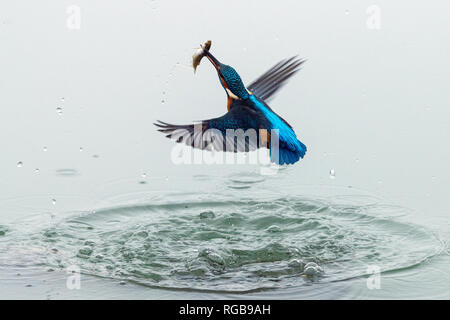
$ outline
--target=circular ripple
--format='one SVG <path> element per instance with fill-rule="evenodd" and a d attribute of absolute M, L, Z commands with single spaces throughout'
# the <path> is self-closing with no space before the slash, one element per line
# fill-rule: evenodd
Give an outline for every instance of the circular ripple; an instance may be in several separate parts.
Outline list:
<path fill-rule="evenodd" d="M 260 193 L 259 197 L 241 198 L 213 195 L 191 198 L 185 195 L 173 195 L 169 200 L 156 200 L 151 203 L 112 207 L 72 217 L 44 230 L 41 234 L 41 241 L 55 249 L 57 253 L 49 256 L 47 263 L 54 267 L 80 266 L 83 272 L 94 275 L 132 281 L 140 284 L 168 288 L 183 288 L 193 290 L 244 292 L 308 285 L 311 281 L 326 282 L 342 280 L 365 275 L 369 266 L 377 266 L 383 271 L 395 270 L 418 264 L 436 252 L 437 243 L 434 237 L 419 227 L 395 220 L 394 216 L 403 216 L 405 212 L 403 208 L 378 204 L 371 199 L 365 203 L 359 198 L 352 203 L 350 196 L 344 200 L 311 198 L 291 196 L 287 197 L 264 195 Z"/>

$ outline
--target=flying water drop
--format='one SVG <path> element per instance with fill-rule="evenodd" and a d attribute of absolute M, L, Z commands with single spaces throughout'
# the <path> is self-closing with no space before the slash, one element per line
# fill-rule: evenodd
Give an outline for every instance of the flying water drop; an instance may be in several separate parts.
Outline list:
<path fill-rule="evenodd" d="M 142 179 L 138 182 L 141 184 L 145 184 L 147 183 L 146 178 L 147 178 L 147 174 L 146 173 L 142 173 L 141 176 Z"/>
<path fill-rule="evenodd" d="M 61 115 L 63 111 L 62 107 L 58 107 L 57 106 L 56 111 L 59 115 Z"/>
<path fill-rule="evenodd" d="M 335 179 L 335 170 L 334 169 L 330 169 L 329 174 L 330 179 Z"/>
<path fill-rule="evenodd" d="M 17 167 L 21 168 L 23 166 L 23 162 L 19 161 L 18 163 L 17 161 Z"/>

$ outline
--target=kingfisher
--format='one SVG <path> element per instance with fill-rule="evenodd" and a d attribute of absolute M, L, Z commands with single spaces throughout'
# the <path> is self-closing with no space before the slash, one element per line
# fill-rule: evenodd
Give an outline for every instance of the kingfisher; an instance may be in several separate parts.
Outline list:
<path fill-rule="evenodd" d="M 207 57 L 216 70 L 221 84 L 226 93 L 227 101 L 227 112 L 223 116 L 185 125 L 176 125 L 157 120 L 156 126 L 160 132 L 164 133 L 167 137 L 179 143 L 184 143 L 198 149 L 209 150 L 239 152 L 246 152 L 255 150 L 259 148 L 266 148 L 270 150 L 271 162 L 280 165 L 287 165 L 295 163 L 305 156 L 307 148 L 297 137 L 292 126 L 284 119 L 269 107 L 267 103 L 281 87 L 285 85 L 288 79 L 298 72 L 305 61 L 295 56 L 279 62 L 246 87 L 234 68 L 218 61 L 209 51 L 211 42 L 207 42 L 200 50 L 200 58 L 194 56 L 194 70 L 203 56 Z M 256 133 L 256 141 L 252 142 L 244 137 L 244 143 L 227 139 L 227 135 L 232 130 L 241 130 L 245 132 L 253 129 Z"/>

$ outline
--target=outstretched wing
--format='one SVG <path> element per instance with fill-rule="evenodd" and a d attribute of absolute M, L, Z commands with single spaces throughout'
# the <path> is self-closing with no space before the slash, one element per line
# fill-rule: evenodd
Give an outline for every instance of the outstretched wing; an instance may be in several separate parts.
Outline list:
<path fill-rule="evenodd" d="M 260 111 L 254 108 L 248 106 L 238 100 L 234 100 L 232 108 L 223 116 L 217 118 L 211 119 L 188 125 L 175 125 L 159 121 L 155 125 L 160 128 L 157 130 L 167 135 L 166 137 L 174 140 L 178 143 L 184 143 L 195 148 L 207 150 L 225 151 L 234 152 L 246 152 L 255 150 L 260 147 L 267 147 L 270 140 L 268 134 L 269 122 Z"/>
<path fill-rule="evenodd" d="M 251 92 L 261 99 L 265 101 L 269 101 L 272 96 L 284 85 L 287 83 L 287 80 L 300 70 L 300 66 L 307 60 L 300 59 L 296 56 L 283 60 L 278 63 L 250 84 L 248 88 Z"/>

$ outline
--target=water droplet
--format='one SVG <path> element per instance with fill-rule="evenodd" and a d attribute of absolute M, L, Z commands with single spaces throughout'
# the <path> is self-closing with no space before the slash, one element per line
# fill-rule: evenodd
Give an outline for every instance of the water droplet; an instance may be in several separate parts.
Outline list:
<path fill-rule="evenodd" d="M 35 173 L 39 173 L 40 171 L 39 167 L 38 169 L 37 167 L 35 170 Z"/>
<path fill-rule="evenodd" d="M 23 166 L 23 162 L 19 161 L 18 163 L 17 161 L 17 167 L 21 168 Z"/>
<path fill-rule="evenodd" d="M 330 179 L 335 179 L 335 170 L 334 169 L 330 169 L 329 174 Z"/>
<path fill-rule="evenodd" d="M 164 98 L 163 100 L 162 98 L 161 103 L 164 104 L 165 102 Z"/>
<path fill-rule="evenodd" d="M 97 154 L 95 154 L 91 157 L 95 158 L 99 158 L 99 155 Z"/>
<path fill-rule="evenodd" d="M 212 219 L 216 216 L 215 215 L 213 211 L 203 211 L 205 212 L 201 212 L 199 216 L 201 220 L 202 219 Z"/>
<path fill-rule="evenodd" d="M 349 15 L 350 14 L 349 10 L 345 10 L 345 15 Z"/>
<path fill-rule="evenodd" d="M 48 150 L 46 146 L 44 146 L 43 149 L 44 153 L 45 152 Z"/>
<path fill-rule="evenodd" d="M 63 97 L 61 97 L 61 101 L 64 102 L 65 100 L 65 98 Z"/>
<path fill-rule="evenodd" d="M 279 226 L 275 225 L 273 225 L 269 226 L 266 230 L 267 232 L 272 233 L 277 233 L 281 231 L 281 228 Z"/>
<path fill-rule="evenodd" d="M 58 107 L 57 106 L 56 111 L 59 115 L 61 115 L 63 111 L 62 107 Z"/>
<path fill-rule="evenodd" d="M 167 175 L 165 178 L 165 181 L 168 181 L 169 179 L 169 177 Z"/>
<path fill-rule="evenodd" d="M 79 150 L 81 153 L 83 151 L 83 147 L 80 147 Z"/>
<path fill-rule="evenodd" d="M 304 267 L 304 274 L 308 276 L 315 276 L 323 272 L 323 270 L 320 266 L 313 262 L 308 262 Z"/>
<path fill-rule="evenodd" d="M 56 205 L 56 199 L 52 199 L 52 204 L 55 205 Z"/>
<path fill-rule="evenodd" d="M 147 176 L 146 173 L 142 173 L 141 176 L 144 180 Z"/>
<path fill-rule="evenodd" d="M 359 163 L 360 159 L 359 161 L 359 158 L 356 158 L 355 161 L 357 163 Z"/>

